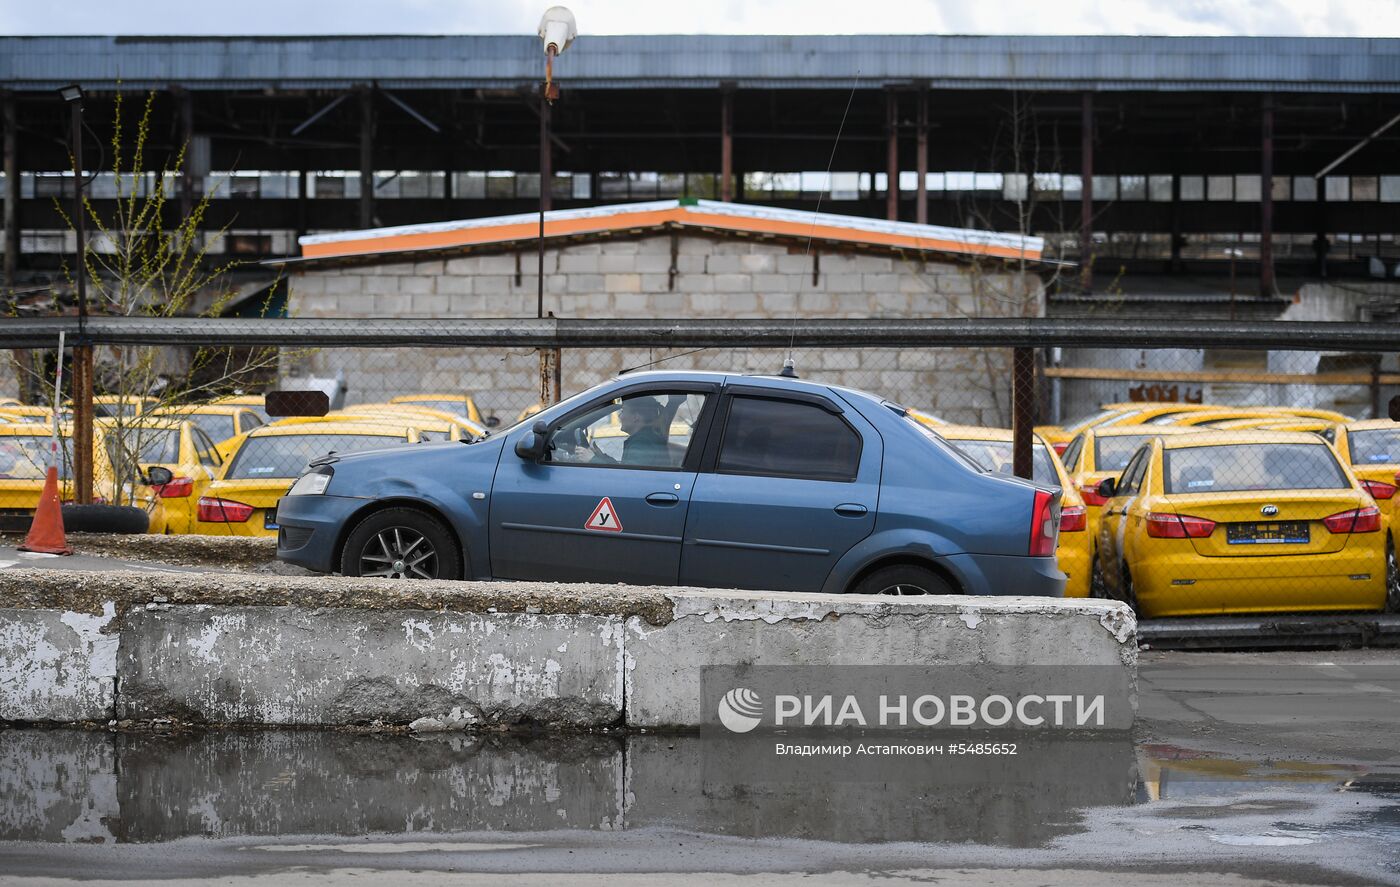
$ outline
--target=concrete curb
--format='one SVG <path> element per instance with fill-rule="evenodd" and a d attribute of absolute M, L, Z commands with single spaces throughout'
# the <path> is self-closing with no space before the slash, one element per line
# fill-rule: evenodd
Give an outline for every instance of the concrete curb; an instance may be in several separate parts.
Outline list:
<path fill-rule="evenodd" d="M 536 583 L 412 582 L 337 578 L 12 570 L 0 575 L 0 721 L 136 721 L 323 726 L 411 726 L 418 731 L 527 724 L 561 728 L 695 728 L 713 721 L 701 680 L 706 668 L 953 666 L 965 670 L 1015 669 L 1027 679 L 1049 667 L 1092 666 L 1117 689 L 1109 704 L 1122 713 L 1107 729 L 1130 729 L 1136 662 L 1135 622 L 1126 607 L 1105 601 L 1001 597 L 894 598 Z M 1079 689 L 1100 687 L 1097 677 Z"/>
<path fill-rule="evenodd" d="M 121 535 L 86 533 L 69 533 L 66 538 L 74 551 L 80 554 L 177 565 L 245 570 L 266 567 L 276 562 L 276 539 L 272 537 L 223 537 L 199 535 L 167 535 L 153 534 Z"/>

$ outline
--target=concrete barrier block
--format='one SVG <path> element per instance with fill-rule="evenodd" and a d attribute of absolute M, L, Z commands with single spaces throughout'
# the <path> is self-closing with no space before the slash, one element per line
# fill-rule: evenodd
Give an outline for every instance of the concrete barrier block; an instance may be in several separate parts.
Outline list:
<path fill-rule="evenodd" d="M 72 722 L 77 721 L 107 721 L 113 716 L 119 635 L 107 632 L 116 614 L 114 602 L 105 602 L 101 616 L 65 609 L 22 609 L 0 608 L 0 720 Z"/>
<path fill-rule="evenodd" d="M 1035 598 L 935 596 L 903 599 L 873 596 L 805 594 L 790 595 L 684 589 L 670 594 L 675 618 L 660 627 L 628 618 L 624 642 L 627 654 L 626 721 L 629 726 L 656 728 L 691 727 L 713 723 L 714 713 L 705 710 L 704 669 L 708 666 L 736 669 L 787 666 L 821 669 L 836 666 L 931 666 L 1021 668 L 1027 676 L 1046 666 L 1102 666 L 1100 671 L 1081 670 L 1072 678 L 1082 690 L 1112 687 L 1119 698 L 1133 690 L 1136 664 L 1135 619 L 1126 607 L 1110 601 Z M 1113 698 L 1109 709 L 1117 715 L 1109 729 L 1126 729 L 1132 725 L 1132 699 Z"/>
<path fill-rule="evenodd" d="M 432 612 L 407 610 L 376 611 L 285 607 L 148 606 L 134 608 L 127 616 L 119 665 L 121 693 L 117 716 L 132 719 L 172 718 L 185 721 L 303 725 L 411 724 L 421 729 L 458 729 L 477 724 L 532 722 L 596 727 L 620 722 L 623 707 L 621 619 L 609 616 Z"/>

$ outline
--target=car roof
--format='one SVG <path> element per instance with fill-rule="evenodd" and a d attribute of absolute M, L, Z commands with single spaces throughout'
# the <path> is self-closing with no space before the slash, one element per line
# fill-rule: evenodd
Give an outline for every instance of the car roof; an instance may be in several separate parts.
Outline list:
<path fill-rule="evenodd" d="M 1349 431 L 1384 429 L 1400 429 L 1400 424 L 1387 418 L 1361 420 L 1345 423 L 1345 428 Z"/>
<path fill-rule="evenodd" d="M 1168 434 L 1172 435 L 1186 433 L 1200 433 L 1191 427 L 1163 425 L 1127 425 L 1123 426 L 1095 427 L 1086 429 L 1084 433 L 1091 434 L 1096 437 L 1108 437 Z"/>
<path fill-rule="evenodd" d="M 241 411 L 251 411 L 248 405 L 223 402 L 221 403 L 191 404 L 175 404 L 163 406 L 149 411 L 141 415 L 163 416 L 170 415 L 233 415 Z"/>
<path fill-rule="evenodd" d="M 1175 435 L 1163 442 L 1165 448 L 1172 449 L 1194 446 L 1223 445 L 1292 444 L 1327 445 L 1323 439 L 1311 432 L 1300 432 L 1251 429 L 1246 431 L 1215 430 L 1202 432 L 1196 431 Z"/>
<path fill-rule="evenodd" d="M 274 425 L 261 426 L 247 433 L 249 438 L 258 437 L 304 435 L 316 434 L 321 435 L 355 435 L 360 434 L 399 437 L 418 427 L 409 423 L 399 426 L 388 427 L 383 423 L 333 422 L 310 422 L 304 424 Z"/>
<path fill-rule="evenodd" d="M 47 423 L 16 423 L 12 424 L 0 424 L 0 435 L 15 436 L 31 436 L 37 434 L 46 436 L 51 434 L 51 426 Z M 71 433 L 71 424 L 59 423 L 60 437 Z"/>

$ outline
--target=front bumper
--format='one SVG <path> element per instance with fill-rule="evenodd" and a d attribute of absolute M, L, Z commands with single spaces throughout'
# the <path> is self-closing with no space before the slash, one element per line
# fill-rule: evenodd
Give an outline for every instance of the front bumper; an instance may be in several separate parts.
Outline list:
<path fill-rule="evenodd" d="M 278 533 L 277 556 L 279 560 L 322 573 L 334 572 L 338 567 L 338 544 L 350 518 L 367 503 L 366 499 L 321 494 L 284 497 L 277 502 Z"/>

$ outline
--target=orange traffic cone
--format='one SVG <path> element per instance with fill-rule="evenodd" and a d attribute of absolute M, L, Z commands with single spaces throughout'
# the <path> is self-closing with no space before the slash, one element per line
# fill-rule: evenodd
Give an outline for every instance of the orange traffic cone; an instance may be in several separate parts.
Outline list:
<path fill-rule="evenodd" d="M 50 466 L 47 470 L 46 479 L 31 526 L 25 539 L 19 550 L 33 552 L 61 555 L 71 555 L 72 551 L 66 544 L 60 504 L 57 467 Z"/>

